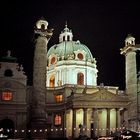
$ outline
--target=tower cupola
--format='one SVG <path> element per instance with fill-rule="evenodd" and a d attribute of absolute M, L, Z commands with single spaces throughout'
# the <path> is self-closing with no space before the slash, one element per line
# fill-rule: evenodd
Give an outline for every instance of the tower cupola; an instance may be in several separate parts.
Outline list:
<path fill-rule="evenodd" d="M 48 26 L 48 22 L 43 18 L 42 18 L 36 22 L 36 28 L 40 30 L 46 30 Z"/>
<path fill-rule="evenodd" d="M 64 29 L 59 36 L 59 43 L 60 43 L 64 41 L 72 41 L 73 39 L 73 35 L 71 30 L 67 27 L 67 22 Z"/>

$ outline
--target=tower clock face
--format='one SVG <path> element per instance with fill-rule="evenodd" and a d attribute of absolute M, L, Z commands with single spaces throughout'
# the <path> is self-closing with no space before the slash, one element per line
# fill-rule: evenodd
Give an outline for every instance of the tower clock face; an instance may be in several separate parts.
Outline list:
<path fill-rule="evenodd" d="M 52 57 L 51 60 L 51 64 L 54 64 L 56 62 L 56 58 L 54 57 Z"/>

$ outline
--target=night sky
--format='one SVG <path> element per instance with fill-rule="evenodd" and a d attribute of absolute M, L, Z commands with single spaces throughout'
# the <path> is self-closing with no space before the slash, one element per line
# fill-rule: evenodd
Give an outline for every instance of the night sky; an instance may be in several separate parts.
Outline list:
<path fill-rule="evenodd" d="M 120 50 L 124 45 L 124 41 L 127 35 L 128 34 L 132 34 L 136 39 L 136 43 L 139 44 L 140 42 L 140 6 L 137 2 L 133 1 L 105 0 L 85 0 L 87 1 L 79 0 L 38 0 L 30 1 L 32 0 L 24 1 L 11 1 L 13 2 L 4 1 L 0 8 L 1 22 L 0 21 L 1 29 L 0 31 L 1 35 L 0 55 L 7 55 L 7 50 L 11 50 L 12 56 L 17 57 L 17 63 L 23 64 L 24 70 L 28 78 L 28 84 L 32 85 L 32 73 L 33 61 L 34 45 L 32 41 L 34 32 L 34 26 L 37 20 L 38 20 L 43 16 L 49 23 L 49 28 L 54 28 L 54 33 L 48 45 L 49 49 L 53 44 L 57 44 L 59 40 L 58 39 L 60 33 L 64 28 L 66 20 L 68 25 L 68 26 L 72 31 L 74 36 L 73 40 L 80 40 L 80 42 L 88 46 L 97 61 L 98 77 L 98 84 L 102 83 L 106 86 L 119 86 L 120 89 L 125 89 L 125 57 L 120 54 Z M 137 58 L 140 58 L 138 53 Z"/>

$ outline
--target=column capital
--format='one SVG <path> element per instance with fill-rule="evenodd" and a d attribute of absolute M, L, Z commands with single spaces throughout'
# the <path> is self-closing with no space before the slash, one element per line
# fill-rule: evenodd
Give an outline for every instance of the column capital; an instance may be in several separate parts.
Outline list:
<path fill-rule="evenodd" d="M 83 111 L 87 111 L 88 108 L 83 108 Z"/>
<path fill-rule="evenodd" d="M 76 111 L 78 109 L 76 108 L 72 108 L 72 111 Z"/>

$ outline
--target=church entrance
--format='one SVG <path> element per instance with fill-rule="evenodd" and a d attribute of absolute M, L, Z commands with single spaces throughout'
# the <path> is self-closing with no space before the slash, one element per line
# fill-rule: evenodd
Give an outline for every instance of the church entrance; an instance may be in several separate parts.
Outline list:
<path fill-rule="evenodd" d="M 0 134 L 1 136 L 9 138 L 14 138 L 14 122 L 12 120 L 8 119 L 4 119 L 0 121 L 0 131 L 1 129 Z"/>

